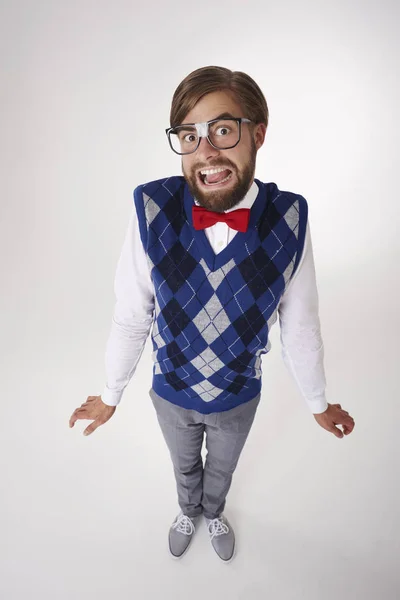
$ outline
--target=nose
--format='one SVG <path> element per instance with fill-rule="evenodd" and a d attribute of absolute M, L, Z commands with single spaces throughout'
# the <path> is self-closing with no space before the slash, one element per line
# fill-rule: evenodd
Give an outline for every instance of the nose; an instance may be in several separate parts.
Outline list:
<path fill-rule="evenodd" d="M 219 156 L 220 150 L 214 148 L 206 137 L 201 137 L 199 145 L 197 149 L 197 155 L 205 161 L 212 157 Z"/>

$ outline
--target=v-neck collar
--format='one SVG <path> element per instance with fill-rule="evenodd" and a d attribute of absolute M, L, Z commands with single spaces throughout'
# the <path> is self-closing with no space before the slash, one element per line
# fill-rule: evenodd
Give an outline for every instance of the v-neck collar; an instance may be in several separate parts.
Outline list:
<path fill-rule="evenodd" d="M 204 230 L 197 230 L 193 227 L 192 208 L 195 203 L 194 199 L 190 192 L 186 180 L 184 188 L 184 207 L 187 219 L 197 243 L 210 270 L 215 271 L 234 257 L 237 251 L 256 231 L 256 225 L 266 204 L 267 199 L 266 188 L 265 184 L 254 177 L 254 181 L 258 187 L 258 193 L 250 209 L 250 218 L 248 228 L 246 232 L 242 232 L 238 231 L 233 238 L 223 250 L 217 254 L 215 254 L 208 240 Z"/>

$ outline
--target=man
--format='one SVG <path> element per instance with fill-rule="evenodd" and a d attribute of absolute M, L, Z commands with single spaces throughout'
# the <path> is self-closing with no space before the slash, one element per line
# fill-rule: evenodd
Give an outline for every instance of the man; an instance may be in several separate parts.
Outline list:
<path fill-rule="evenodd" d="M 115 278 L 116 306 L 106 353 L 107 382 L 102 396 L 92 396 L 71 415 L 70 427 L 79 419 L 95 419 L 83 433 L 89 434 L 112 416 L 135 369 L 152 325 L 154 369 L 150 393 L 173 464 L 181 510 L 171 525 L 168 538 L 171 555 L 180 558 L 188 548 L 201 515 L 205 517 L 213 547 L 222 561 L 229 562 L 235 553 L 234 531 L 223 511 L 232 476 L 251 427 L 261 395 L 261 355 L 270 351 L 269 331 L 279 314 L 283 357 L 318 424 L 340 438 L 354 430 L 354 419 L 338 404 L 329 404 L 325 397 L 325 378 L 314 265 L 306 199 L 298 194 L 282 191 L 273 183 L 264 183 L 254 177 L 257 151 L 263 146 L 268 122 L 268 107 L 260 88 L 247 74 L 213 66 L 199 69 L 188 75 L 175 91 L 167 134 L 171 149 L 182 157 L 182 175 L 149 182 L 134 189 L 134 206 Z M 201 451 L 204 434 L 206 438 L 207 457 L 203 466 Z"/>

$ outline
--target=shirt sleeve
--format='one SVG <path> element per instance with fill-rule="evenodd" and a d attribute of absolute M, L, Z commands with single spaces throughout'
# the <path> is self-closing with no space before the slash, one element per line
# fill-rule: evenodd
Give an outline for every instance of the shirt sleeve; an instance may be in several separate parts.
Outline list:
<path fill-rule="evenodd" d="M 145 252 L 141 241 L 135 205 L 133 207 L 125 238 L 117 265 L 114 283 L 114 291 L 116 300 L 109 337 L 107 342 L 105 354 L 106 382 L 101 398 L 106 405 L 116 406 L 120 402 L 125 388 L 133 375 L 140 358 L 153 321 L 154 303 L 154 288 Z"/>
<path fill-rule="evenodd" d="M 309 222 L 307 222 L 305 241 L 302 255 L 297 270 L 285 291 L 278 306 L 278 310 L 280 325 L 280 338 L 284 363 L 293 377 L 302 395 L 306 401 L 312 413 L 318 414 L 323 412 L 329 407 L 325 396 L 326 380 L 324 365 L 324 347 L 321 332 L 319 314 L 319 303 L 311 236 Z"/>

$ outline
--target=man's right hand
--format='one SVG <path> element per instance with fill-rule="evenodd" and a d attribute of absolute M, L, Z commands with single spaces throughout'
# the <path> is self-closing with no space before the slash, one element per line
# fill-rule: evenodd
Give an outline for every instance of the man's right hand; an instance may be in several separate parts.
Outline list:
<path fill-rule="evenodd" d="M 83 435 L 90 435 L 98 426 L 107 422 L 113 415 L 116 409 L 116 406 L 109 406 L 102 401 L 101 396 L 89 396 L 86 402 L 74 411 L 69 420 L 69 426 L 72 428 L 78 419 L 84 419 L 95 420 L 84 430 Z"/>

